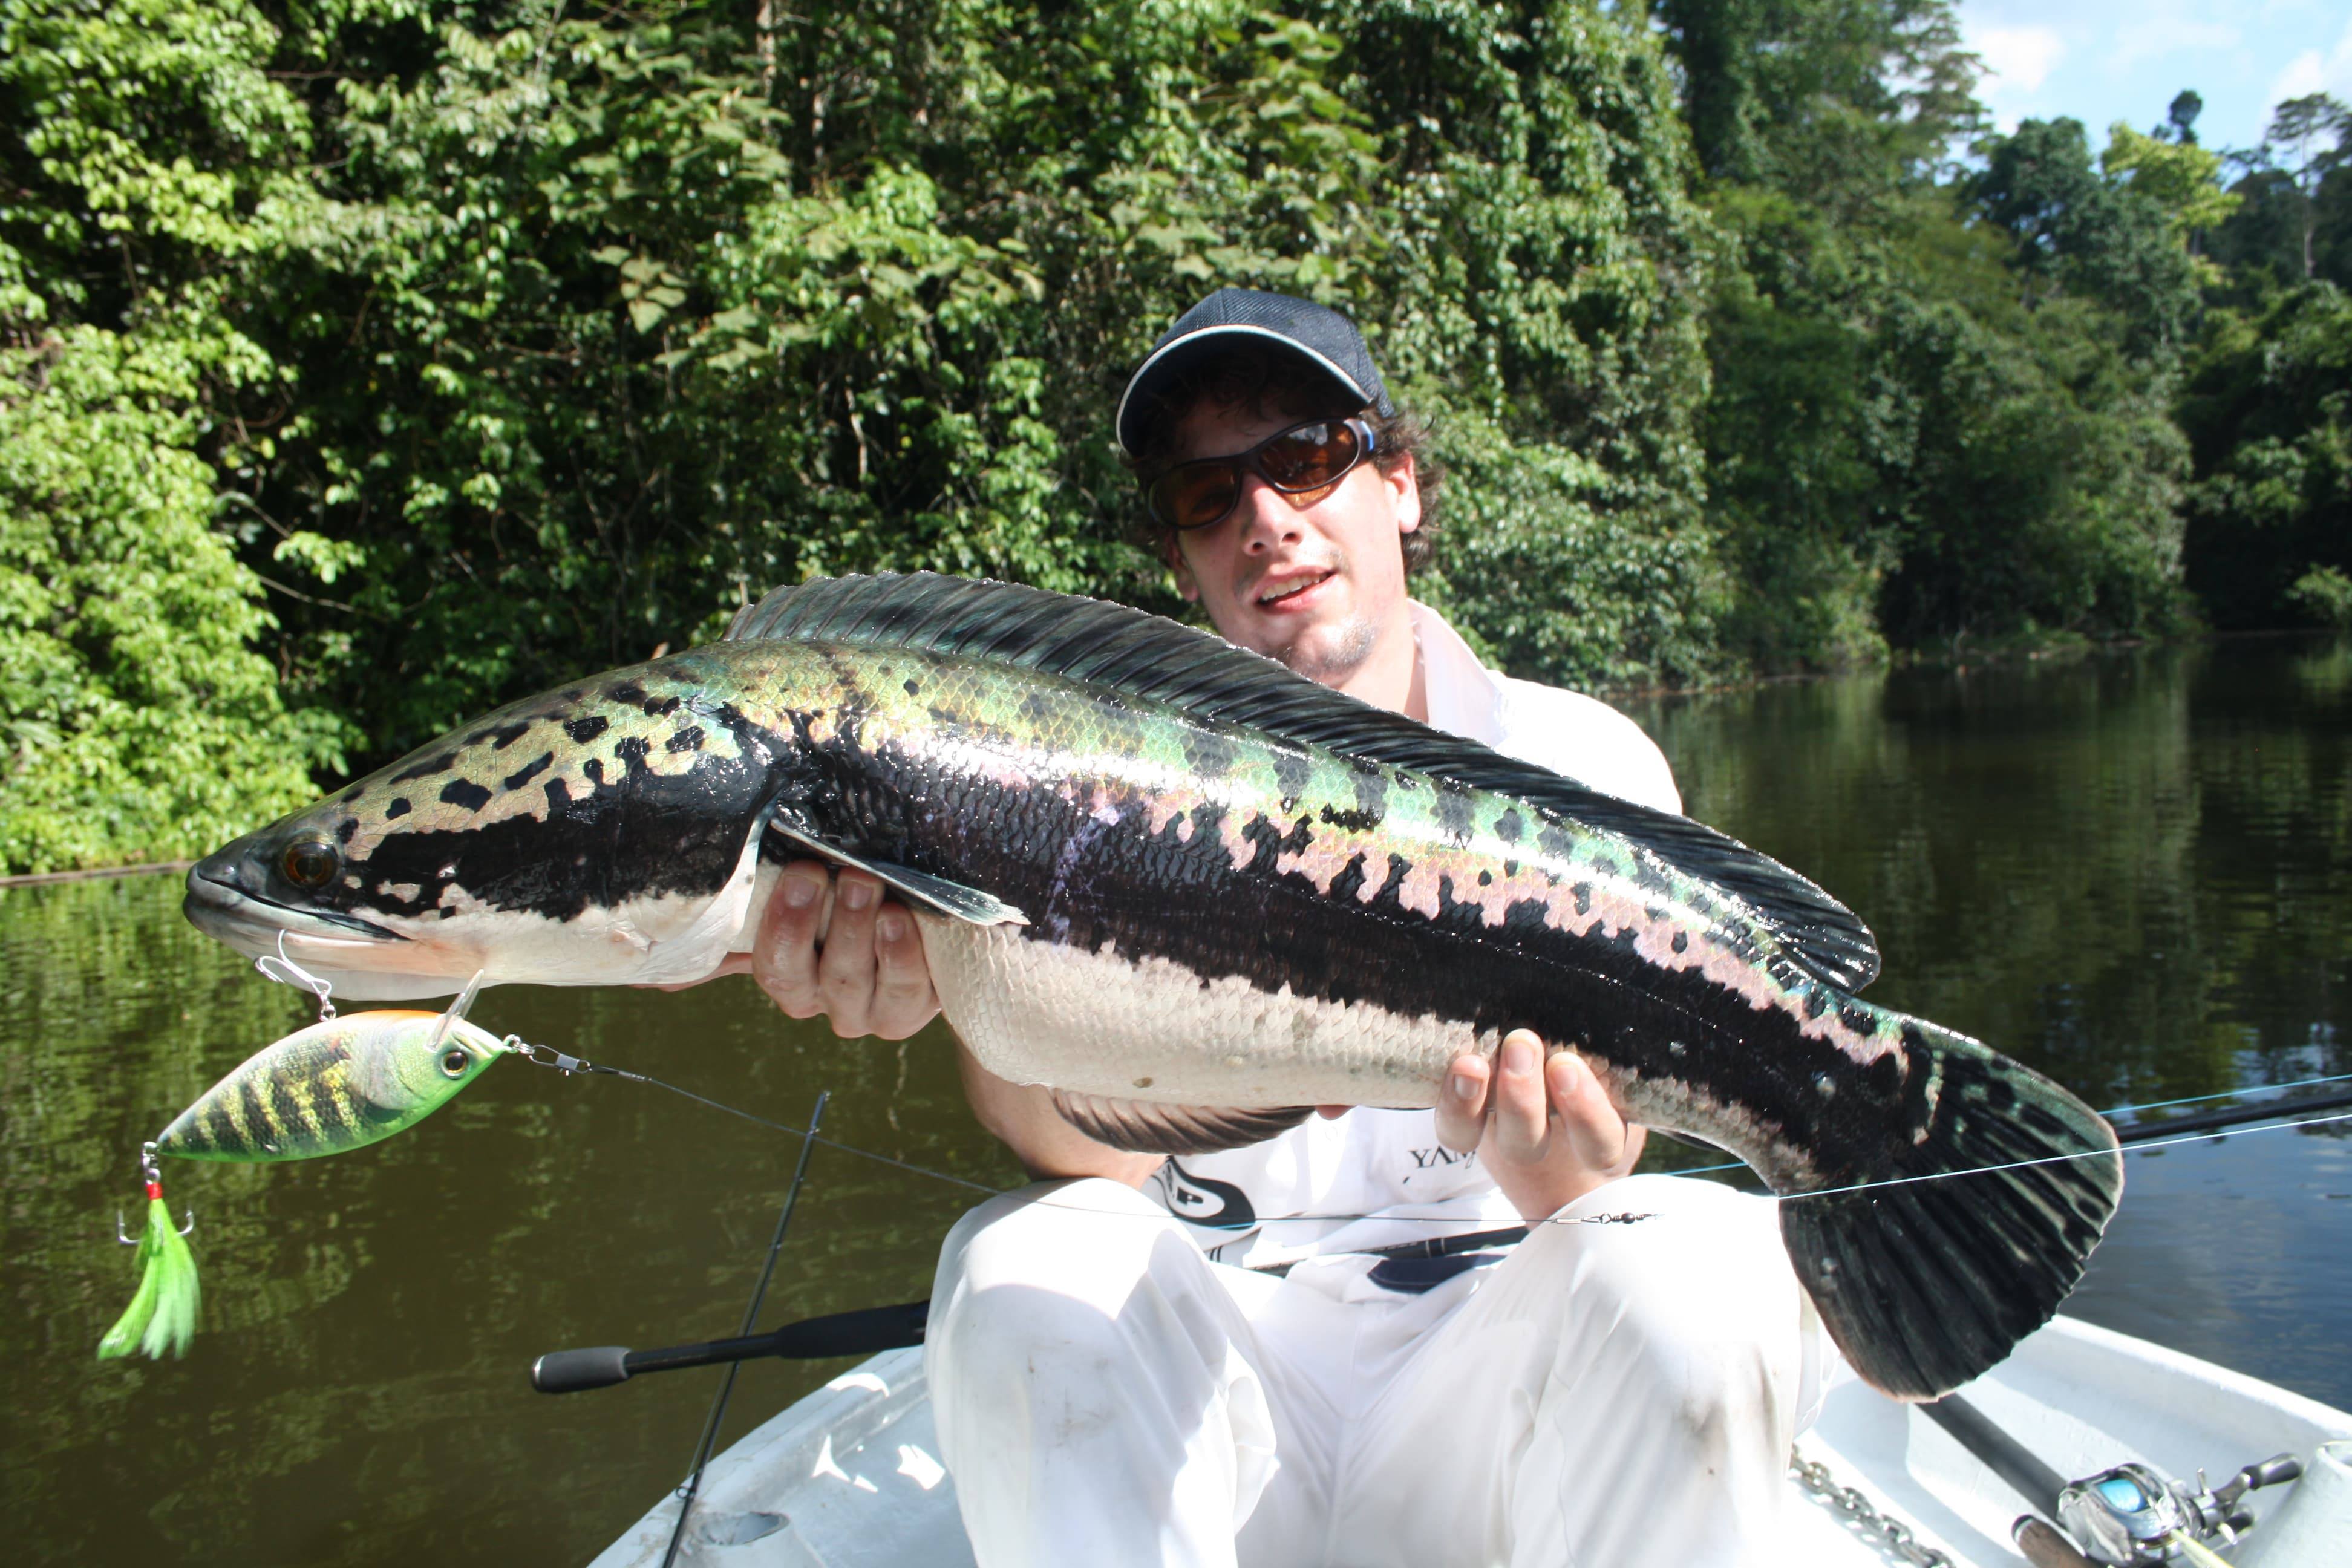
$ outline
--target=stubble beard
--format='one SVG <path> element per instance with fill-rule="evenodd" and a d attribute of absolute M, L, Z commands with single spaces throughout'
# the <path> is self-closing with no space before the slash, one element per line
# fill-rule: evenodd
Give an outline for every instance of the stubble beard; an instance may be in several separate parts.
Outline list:
<path fill-rule="evenodd" d="M 1340 626 L 1309 627 L 1294 642 L 1272 651 L 1272 657 L 1295 672 L 1327 687 L 1339 688 L 1368 660 L 1378 643 L 1378 630 L 1368 619 L 1354 616 Z"/>

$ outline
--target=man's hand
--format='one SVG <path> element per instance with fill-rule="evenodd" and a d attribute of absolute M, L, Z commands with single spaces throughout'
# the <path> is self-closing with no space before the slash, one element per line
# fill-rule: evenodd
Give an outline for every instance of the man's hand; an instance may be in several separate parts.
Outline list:
<path fill-rule="evenodd" d="M 1440 1141 L 1457 1152 L 1475 1149 L 1487 1170 L 1524 1218 L 1537 1221 L 1633 1168 L 1643 1145 L 1645 1131 L 1624 1122 L 1581 1057 L 1564 1049 L 1545 1059 L 1543 1041 L 1523 1028 L 1507 1035 L 1492 1068 L 1483 1056 L 1466 1051 L 1450 1066 L 1435 1116 Z"/>
<path fill-rule="evenodd" d="M 870 1035 L 895 1041 L 923 1028 L 940 1011 L 920 937 L 907 909 L 887 898 L 880 880 L 863 871 L 843 869 L 837 877 L 823 863 L 808 859 L 785 866 L 771 896 L 747 967 L 761 988 L 783 1011 L 797 1019 L 825 1016 L 836 1035 L 844 1038 Z M 829 922 L 825 908 L 828 890 L 833 894 Z"/>

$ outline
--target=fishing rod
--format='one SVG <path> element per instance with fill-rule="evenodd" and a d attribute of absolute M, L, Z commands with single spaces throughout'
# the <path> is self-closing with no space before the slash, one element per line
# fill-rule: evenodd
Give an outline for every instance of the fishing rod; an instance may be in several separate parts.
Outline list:
<path fill-rule="evenodd" d="M 929 1304 L 927 1300 L 815 1316 L 763 1334 L 646 1350 L 607 1346 L 547 1352 L 533 1362 L 530 1384 L 543 1394 L 563 1394 L 611 1386 L 640 1374 L 767 1358 L 806 1360 L 878 1353 L 923 1344 Z M 2221 1130 L 2289 1115 L 2352 1106 L 2352 1089 L 2329 1095 L 2243 1106 L 2117 1128 L 2118 1142 L 2126 1146 L 2161 1140 L 2211 1138 Z M 1432 1259 L 1506 1248 L 1528 1237 L 1532 1227 L 1522 1225 L 1349 1250 L 1349 1254 L 1388 1260 Z M 1249 1267 L 1255 1272 L 1286 1274 L 1299 1258 Z M 1622 1223 L 1641 1215 L 1589 1215 L 1591 1223 Z M 2308 1124 L 2298 1120 L 2274 1130 Z M 2015 1468 L 2013 1452 L 2003 1460 Z"/>

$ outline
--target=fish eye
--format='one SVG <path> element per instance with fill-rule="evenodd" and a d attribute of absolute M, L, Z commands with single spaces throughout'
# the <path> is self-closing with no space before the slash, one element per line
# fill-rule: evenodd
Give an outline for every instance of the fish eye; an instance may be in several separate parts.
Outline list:
<path fill-rule="evenodd" d="M 454 1079 L 462 1078 L 471 1064 L 471 1057 L 462 1047 L 451 1046 L 443 1052 L 439 1064 L 445 1076 Z"/>
<path fill-rule="evenodd" d="M 281 854 L 280 868 L 287 879 L 297 886 L 310 889 L 322 889 L 331 881 L 337 870 L 339 858 L 335 847 L 322 841 L 309 838 L 290 845 Z"/>

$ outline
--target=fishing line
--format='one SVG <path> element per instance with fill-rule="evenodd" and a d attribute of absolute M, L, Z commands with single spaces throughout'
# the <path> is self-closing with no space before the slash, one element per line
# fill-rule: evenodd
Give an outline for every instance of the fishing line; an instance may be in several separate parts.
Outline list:
<path fill-rule="evenodd" d="M 551 1068 L 569 1075 L 575 1072 L 614 1077 L 660 1089 L 713 1109 L 796 1138 L 891 1167 L 994 1196 L 1003 1190 L 817 1135 L 813 1131 L 797 1128 L 709 1098 L 650 1076 L 569 1056 L 552 1047 L 532 1045 L 510 1034 L 503 1042 L 510 1053 L 536 1065 Z"/>
<path fill-rule="evenodd" d="M 2119 1105 L 2096 1113 L 2110 1120 L 2126 1111 L 2134 1112 L 2180 1106 L 2266 1091 L 2284 1092 L 2291 1089 L 2352 1081 L 2352 1074 L 2338 1074 L 2271 1085 L 2252 1085 L 2227 1090 L 2163 1101 Z M 1736 1161 L 1724 1163 L 1684 1168 L 1664 1174 L 1696 1175 L 1745 1168 L 1745 1162 Z M 2155 1146 L 2135 1141 L 2130 1147 Z M 2314 1097 L 2334 1104 L 2333 1097 Z M 2278 1113 L 2284 1114 L 2287 1107 L 2282 1106 Z M 1950 1174 L 1963 1174 L 1974 1173 L 1958 1172 Z"/>
<path fill-rule="evenodd" d="M 2121 1150 L 2091 1150 L 1967 1169 L 1884 1179 L 1845 1186 L 1770 1195 L 1779 1203 L 1999 1172 L 2104 1156 Z M 2129 1147 L 2135 1151 L 2351 1121 L 2352 1111 L 2334 1115 L 2136 1142 Z"/>
<path fill-rule="evenodd" d="M 2352 1074 L 2339 1074 L 2278 1084 L 2254 1085 L 2207 1094 L 2161 1101 L 2120 1105 L 2099 1113 L 2110 1118 L 2127 1112 L 2133 1113 L 2233 1097 L 2252 1092 L 2277 1091 L 2348 1081 L 2352 1081 Z"/>

